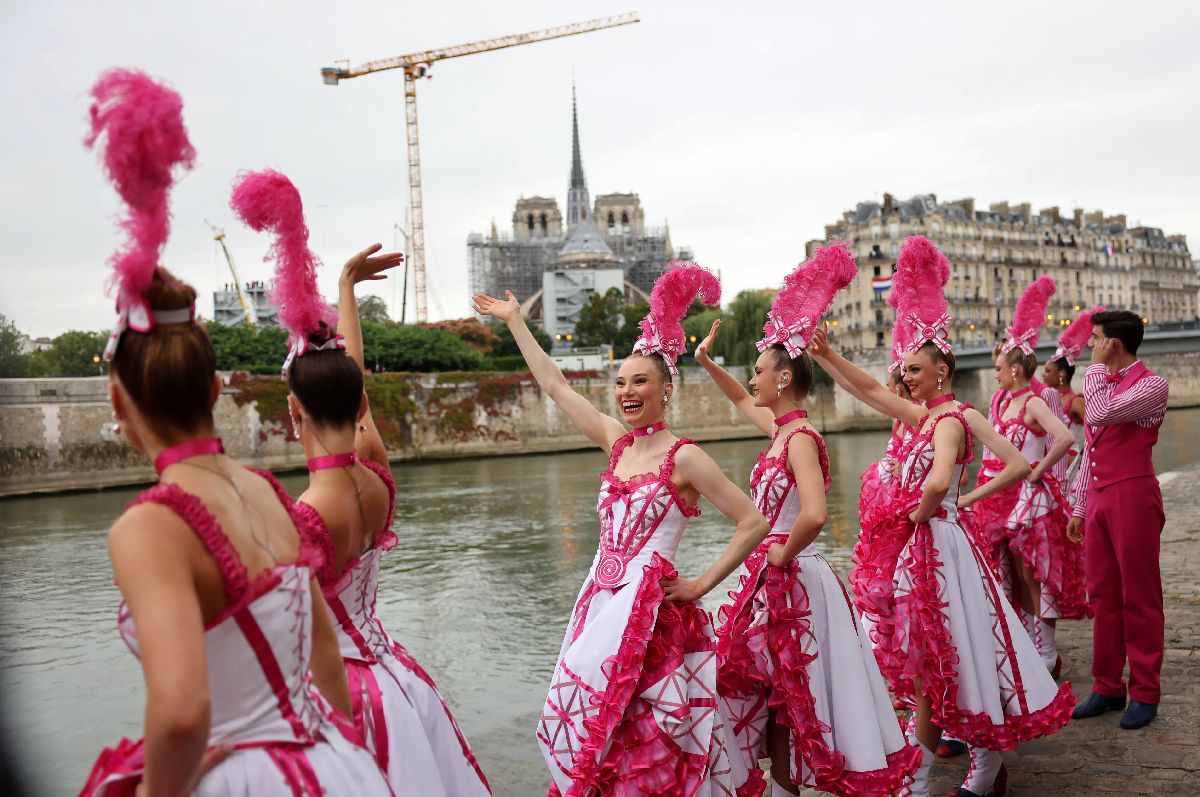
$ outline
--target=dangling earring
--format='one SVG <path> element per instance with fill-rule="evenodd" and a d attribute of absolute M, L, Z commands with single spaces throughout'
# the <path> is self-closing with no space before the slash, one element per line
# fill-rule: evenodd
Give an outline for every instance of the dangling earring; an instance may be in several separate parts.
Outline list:
<path fill-rule="evenodd" d="M 1015 365 L 1010 368 L 1010 373 L 1013 379 L 1017 379 L 1017 368 Z"/>
<path fill-rule="evenodd" d="M 777 384 L 777 398 L 781 398 L 784 386 L 782 382 Z"/>
<path fill-rule="evenodd" d="M 669 394 L 664 394 L 664 409 L 669 403 L 669 398 L 670 400 Z"/>
<path fill-rule="evenodd" d="M 937 388 L 940 396 L 943 391 L 943 378 L 940 374 L 938 378 Z"/>

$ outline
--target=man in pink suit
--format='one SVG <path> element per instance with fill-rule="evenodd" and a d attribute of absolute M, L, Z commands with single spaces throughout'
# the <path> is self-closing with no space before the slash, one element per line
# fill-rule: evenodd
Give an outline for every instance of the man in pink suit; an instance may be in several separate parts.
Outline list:
<path fill-rule="evenodd" d="M 1129 704 L 1119 725 L 1125 729 L 1145 727 L 1156 715 L 1160 692 L 1159 678 L 1164 646 L 1163 600 L 1159 565 L 1160 537 L 1164 522 L 1162 496 L 1152 462 L 1152 450 L 1167 409 L 1168 383 L 1135 358 L 1144 334 L 1141 318 L 1129 311 L 1105 311 L 1092 316 L 1092 363 L 1085 373 L 1086 445 L 1073 489 L 1076 500 L 1068 534 L 1073 540 L 1084 539 L 1088 594 L 1095 617 L 1093 651 L 1093 693 L 1072 713 L 1075 719 L 1092 717 L 1126 706 L 1125 662 L 1129 660 Z"/>

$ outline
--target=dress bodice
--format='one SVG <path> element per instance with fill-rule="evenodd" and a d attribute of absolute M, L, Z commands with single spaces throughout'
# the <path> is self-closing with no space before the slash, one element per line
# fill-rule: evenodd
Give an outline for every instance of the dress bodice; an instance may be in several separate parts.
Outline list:
<path fill-rule="evenodd" d="M 795 478 L 788 461 L 789 446 L 796 434 L 805 434 L 812 438 L 816 444 L 826 493 L 831 487 L 828 457 L 826 447 L 820 435 L 808 428 L 800 428 L 789 433 L 779 454 L 772 456 L 767 455 L 770 448 L 760 454 L 751 475 L 750 484 L 751 498 L 770 525 L 772 534 L 789 535 L 801 508 Z"/>
<path fill-rule="evenodd" d="M 965 436 L 964 445 L 965 457 L 956 460 L 949 487 L 940 505 L 950 520 L 957 518 L 957 501 L 959 496 L 961 475 L 965 466 L 974 460 L 974 437 L 961 409 L 935 416 L 926 415 L 913 433 L 901 454 L 901 489 L 916 491 L 921 491 L 933 467 L 934 457 L 933 435 L 937 425 L 947 418 L 952 418 L 963 425 Z"/>
<path fill-rule="evenodd" d="M 1013 417 L 1002 420 L 1013 400 L 1011 396 L 1001 402 L 995 425 L 996 430 L 1019 450 L 1028 462 L 1033 463 L 1040 461 L 1046 452 L 1047 436 L 1045 430 L 1034 430 L 1030 425 L 1026 416 L 1028 404 L 1033 397 L 1031 393 L 1023 402 L 1018 413 Z"/>
<path fill-rule="evenodd" d="M 910 439 L 913 432 L 912 428 L 902 424 L 900 434 L 894 430 L 889 438 L 883 457 L 877 464 L 877 474 L 881 484 L 890 485 L 894 480 L 895 475 L 893 467 L 898 461 L 902 451 Z"/>
<path fill-rule="evenodd" d="M 312 647 L 311 568 L 320 564 L 320 554 L 302 542 L 297 561 L 271 568 L 250 579 L 239 555 L 201 499 L 172 484 L 160 484 L 142 493 L 130 506 L 142 503 L 157 503 L 170 508 L 190 526 L 220 568 L 228 606 L 206 624 L 204 639 L 211 717 L 208 744 L 278 742 L 310 743 L 321 739 L 321 710 L 309 689 L 308 676 Z M 136 629 L 124 601 L 119 608 L 118 629 L 135 656 L 139 651 Z M 271 482 L 285 507 L 292 511 L 290 499 L 270 474 L 259 473 Z M 297 527 L 303 522 L 293 514 Z"/>
<path fill-rule="evenodd" d="M 344 658 L 374 663 L 379 656 L 392 649 L 392 643 L 377 615 L 376 600 L 382 555 L 396 545 L 397 539 L 392 529 L 395 495 L 394 481 L 386 467 L 363 459 L 362 464 L 376 474 L 387 486 L 389 494 L 387 518 L 382 529 L 374 534 L 367 549 L 349 561 L 341 573 L 337 573 L 333 539 L 327 525 L 314 507 L 302 501 L 296 501 L 296 510 L 304 520 L 304 527 L 313 546 L 322 552 L 324 563 L 315 572 L 324 597 L 334 616 L 340 651 Z"/>
<path fill-rule="evenodd" d="M 673 562 L 689 517 L 700 515 L 699 508 L 688 506 L 671 481 L 676 453 L 684 445 L 695 443 L 682 437 L 670 449 L 656 473 L 640 474 L 624 481 L 615 475 L 616 466 L 623 451 L 634 440 L 631 433 L 615 442 L 611 452 L 609 466 L 602 476 L 598 499 L 598 511 L 600 522 L 600 540 L 591 575 L 595 584 L 601 588 L 612 589 L 640 575 L 643 565 L 649 563 L 653 554 L 657 553 L 669 562 Z"/>

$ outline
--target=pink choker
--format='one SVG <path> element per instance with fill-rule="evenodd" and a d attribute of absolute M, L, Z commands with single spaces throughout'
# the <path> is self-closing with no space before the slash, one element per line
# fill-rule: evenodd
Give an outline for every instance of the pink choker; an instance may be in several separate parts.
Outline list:
<path fill-rule="evenodd" d="M 776 427 L 782 427 L 794 420 L 808 418 L 807 410 L 800 408 L 787 413 L 774 419 L 774 423 Z"/>
<path fill-rule="evenodd" d="M 955 394 L 951 392 L 938 397 L 932 400 L 926 402 L 925 406 L 929 410 L 941 405 L 955 400 Z"/>
<path fill-rule="evenodd" d="M 648 436 L 668 428 L 665 419 L 646 426 L 633 428 L 632 432 L 635 438 L 638 437 Z"/>
<path fill-rule="evenodd" d="M 358 462 L 358 458 L 355 451 L 345 452 L 346 453 L 330 454 L 312 458 L 307 460 L 307 467 L 310 474 L 319 470 L 350 466 Z"/>
<path fill-rule="evenodd" d="M 1011 393 L 1011 398 L 1015 399 L 1027 393 L 1031 392 L 1031 386 L 1027 386 L 1016 391 Z"/>
<path fill-rule="evenodd" d="M 154 465 L 157 475 L 161 476 L 168 467 L 181 461 L 194 457 L 204 455 L 222 454 L 225 452 L 221 439 L 216 437 L 189 440 L 160 451 L 154 460 Z"/>

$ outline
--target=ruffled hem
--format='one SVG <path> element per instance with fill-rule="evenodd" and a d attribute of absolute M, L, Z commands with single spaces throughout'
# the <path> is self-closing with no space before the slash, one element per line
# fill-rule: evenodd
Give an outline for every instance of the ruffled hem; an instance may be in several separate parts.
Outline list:
<path fill-rule="evenodd" d="M 671 564 L 655 552 L 643 573 L 618 650 L 602 665 L 609 682 L 604 691 L 589 698 L 595 712 L 582 723 L 587 734 L 574 757 L 566 797 L 582 797 L 593 792 L 605 794 L 636 788 L 638 794 L 684 797 L 696 793 L 708 768 L 709 756 L 686 754 L 657 724 L 650 712 L 628 717 L 627 711 L 634 696 L 665 676 L 693 649 L 709 623 L 707 613 L 696 604 L 665 602 L 660 580 L 677 578 L 677 572 Z"/>
<path fill-rule="evenodd" d="M 1064 682 L 1048 705 L 1030 713 L 1006 716 L 1002 724 L 994 724 L 989 714 L 962 709 L 958 702 L 958 654 L 942 611 L 947 605 L 940 594 L 938 572 L 943 563 L 938 559 L 929 523 L 918 525 L 909 549 L 911 572 L 911 591 L 905 602 L 913 629 L 922 635 L 923 655 L 911 657 L 907 681 L 908 693 L 912 694 L 912 678 L 921 678 L 923 695 L 931 701 L 934 722 L 946 733 L 973 745 L 999 751 L 1011 750 L 1020 743 L 1051 734 L 1061 729 L 1069 720 L 1075 701 L 1069 682 Z M 1015 657 L 1009 655 L 1009 667 L 1018 668 Z"/>
<path fill-rule="evenodd" d="M 798 774 L 807 766 L 814 789 L 845 797 L 894 794 L 920 763 L 920 749 L 909 746 L 887 755 L 885 768 L 864 772 L 847 769 L 845 755 L 826 744 L 825 736 L 831 729 L 817 718 L 816 702 L 812 692 L 808 668 L 819 654 L 805 654 L 801 638 L 813 635 L 807 591 L 799 578 L 800 562 L 794 561 L 785 568 L 767 568 L 765 580 L 765 592 L 769 618 L 766 633 L 767 647 L 775 667 L 768 697 L 768 706 L 775 710 L 776 721 L 789 728 L 794 757 L 792 770 Z"/>
<path fill-rule="evenodd" d="M 766 566 L 766 550 L 772 540 L 768 540 L 750 557 L 736 593 L 731 591 L 732 604 L 721 609 L 722 625 L 718 631 L 719 689 L 724 696 L 767 692 L 767 705 L 775 711 L 776 721 L 789 729 L 794 759 L 792 768 L 794 777 L 807 769 L 816 790 L 838 795 L 892 795 L 920 763 L 920 750 L 910 746 L 886 755 L 887 767 L 865 772 L 846 769 L 845 755 L 829 747 L 824 736 L 832 729 L 818 719 L 808 668 L 820 654 L 803 652 L 817 647 L 803 642 L 813 635 L 808 593 L 799 577 L 802 565 L 797 558 L 783 568 Z M 770 677 L 762 672 L 747 641 L 754 616 L 747 608 L 761 588 L 769 615 L 765 631 L 766 651 L 773 665 Z M 767 784 L 748 782 L 738 789 L 738 794 L 760 795 Z M 762 772 L 752 765 L 751 772 Z"/>
<path fill-rule="evenodd" d="M 879 476 L 879 463 L 873 462 L 863 472 L 860 478 L 861 486 L 859 500 L 859 513 L 860 519 L 865 516 L 871 507 L 876 506 L 883 500 L 885 487 Z"/>
<path fill-rule="evenodd" d="M 133 797 L 142 780 L 145 764 L 144 740 L 133 741 L 122 737 L 114 748 L 105 748 L 98 757 L 78 797 L 90 797 L 94 795 L 103 795 L 103 797 Z"/>
<path fill-rule="evenodd" d="M 1048 474 L 1037 484 L 1031 484 L 1027 503 L 1033 503 L 1034 492 L 1043 492 L 1042 500 L 1051 510 L 1032 521 L 1015 529 L 1009 547 L 1018 554 L 1037 580 L 1046 596 L 1043 600 L 1053 606 L 1053 616 L 1060 619 L 1080 619 L 1087 616 L 1087 607 L 1082 545 L 1070 541 L 1066 534 L 1069 517 L 1066 503 L 1057 480 Z"/>
<path fill-rule="evenodd" d="M 995 546 L 1006 544 L 1012 534 L 1008 526 L 1008 520 L 1017 502 L 1020 486 L 1019 482 L 975 502 L 970 508 L 969 512 L 971 517 L 970 527 L 977 545 L 987 552 L 995 570 L 996 566 L 993 550 Z M 993 477 L 986 475 L 991 468 L 1000 469 L 1004 464 L 995 460 L 985 460 L 977 480 L 976 487 L 980 487 L 991 481 Z"/>

